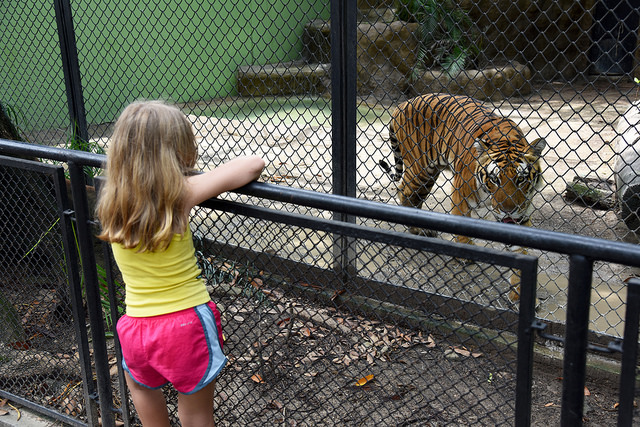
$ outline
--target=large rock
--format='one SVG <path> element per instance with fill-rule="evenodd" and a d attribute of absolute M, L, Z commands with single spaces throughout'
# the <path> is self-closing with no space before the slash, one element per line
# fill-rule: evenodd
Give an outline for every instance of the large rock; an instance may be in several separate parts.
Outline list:
<path fill-rule="evenodd" d="M 500 100 L 507 97 L 530 94 L 532 73 L 529 67 L 516 63 L 500 66 L 491 66 L 478 70 L 466 70 L 453 77 L 440 70 L 418 70 L 416 66 L 419 47 L 418 32 L 419 24 L 400 21 L 387 22 L 383 21 L 373 23 L 365 22 L 359 24 L 357 28 L 357 86 L 359 95 L 373 95 L 379 99 L 389 99 L 396 100 L 406 96 L 414 96 L 431 92 L 444 92 L 468 95 L 481 100 Z M 325 21 L 314 21 L 306 27 L 304 39 L 304 56 L 306 61 L 330 61 L 330 25 Z"/>
<path fill-rule="evenodd" d="M 331 63 L 331 30 L 329 22 L 319 19 L 309 22 L 305 27 L 303 33 L 303 39 L 302 58 L 308 63 Z"/>
<path fill-rule="evenodd" d="M 397 21 L 389 23 L 382 22 L 360 24 L 357 29 L 357 79 L 358 93 L 362 95 L 374 94 L 379 98 L 389 97 L 398 99 L 405 91 L 417 60 L 418 44 L 417 32 L 418 24 Z"/>
<path fill-rule="evenodd" d="M 445 72 L 438 70 L 427 70 L 412 80 L 410 93 L 413 97 L 425 93 L 442 92 L 465 95 L 481 100 L 497 101 L 508 97 L 525 95 L 531 92 L 530 80 L 532 76 L 531 70 L 522 64 L 515 63 L 507 65 L 490 67 L 480 70 L 465 70 L 454 76 L 450 76 Z"/>
<path fill-rule="evenodd" d="M 620 209 L 619 213 L 620 217 L 631 231 L 640 237 L 640 101 L 635 101 L 619 120 L 617 125 L 616 162 L 614 169 L 617 197 Z"/>
<path fill-rule="evenodd" d="M 553 79 L 570 79 L 584 72 L 589 66 L 588 54 L 592 43 L 590 33 L 592 26 L 592 11 L 596 0 L 517 0 L 513 1 L 501 0 L 458 0 L 460 7 L 468 12 L 469 16 L 476 27 L 481 30 L 485 40 L 482 51 L 485 60 L 489 62 L 506 59 L 520 61 L 530 66 L 536 78 Z"/>

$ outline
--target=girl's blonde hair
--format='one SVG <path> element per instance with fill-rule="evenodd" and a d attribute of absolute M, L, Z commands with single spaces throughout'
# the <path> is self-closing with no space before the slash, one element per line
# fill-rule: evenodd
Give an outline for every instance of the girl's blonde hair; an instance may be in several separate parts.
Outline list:
<path fill-rule="evenodd" d="M 137 101 L 126 107 L 116 122 L 113 134 L 109 143 L 106 170 L 107 180 L 101 191 L 96 210 L 103 231 L 97 236 L 103 240 L 122 244 L 126 249 L 139 247 L 139 251 L 154 251 L 166 249 L 174 234 L 183 234 L 186 230 L 188 219 L 184 212 L 184 199 L 186 183 L 185 175 L 192 171 L 197 158 L 197 146 L 191 124 L 179 109 L 162 101 Z"/>

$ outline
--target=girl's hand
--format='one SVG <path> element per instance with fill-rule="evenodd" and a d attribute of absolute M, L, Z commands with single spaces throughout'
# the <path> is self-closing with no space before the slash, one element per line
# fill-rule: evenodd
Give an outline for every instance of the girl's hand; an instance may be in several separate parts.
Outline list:
<path fill-rule="evenodd" d="M 258 156 L 248 156 L 246 157 L 237 157 L 208 172 L 187 177 L 187 194 L 185 198 L 185 208 L 187 213 L 195 206 L 201 202 L 217 196 L 224 192 L 236 189 L 245 185 L 257 179 L 264 168 L 265 164 L 264 160 Z"/>

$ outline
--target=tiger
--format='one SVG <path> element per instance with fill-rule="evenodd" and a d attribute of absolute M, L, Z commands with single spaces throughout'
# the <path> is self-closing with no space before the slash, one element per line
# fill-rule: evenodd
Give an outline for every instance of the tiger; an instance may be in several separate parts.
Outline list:
<path fill-rule="evenodd" d="M 389 125 L 389 139 L 395 163 L 393 170 L 383 159 L 379 163 L 395 182 L 401 181 L 397 187 L 397 199 L 402 206 L 421 208 L 443 170 L 450 169 L 453 175 L 450 194 L 452 215 L 468 216 L 483 205 L 490 209 L 501 222 L 531 226 L 532 199 L 543 180 L 541 157 L 546 144 L 542 137 L 529 143 L 516 123 L 510 119 L 496 114 L 481 102 L 467 96 L 442 94 L 426 94 L 408 100 L 398 105 L 392 113 Z M 519 277 L 513 278 L 510 299 L 519 300 Z M 436 236 L 431 230 L 423 230 L 412 227 L 408 230 L 414 234 Z M 459 235 L 454 238 L 461 243 L 473 243 L 469 237 Z"/>

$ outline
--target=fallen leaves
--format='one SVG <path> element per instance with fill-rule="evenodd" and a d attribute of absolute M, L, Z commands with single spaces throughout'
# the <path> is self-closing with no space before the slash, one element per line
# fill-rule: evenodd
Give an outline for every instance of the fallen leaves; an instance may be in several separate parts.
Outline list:
<path fill-rule="evenodd" d="M 83 410 L 82 403 L 81 388 L 82 382 L 78 381 L 74 381 L 67 383 L 63 390 L 56 396 L 50 398 L 47 403 L 50 405 L 57 405 L 61 408 L 63 412 L 69 415 L 76 416 L 80 414 Z"/>
<path fill-rule="evenodd" d="M 618 409 L 621 403 L 617 402 L 613 405 L 613 410 L 618 410 Z M 637 401 L 634 400 L 633 403 L 633 407 L 636 408 L 638 407 Z"/>
<path fill-rule="evenodd" d="M 483 356 L 483 354 L 479 352 L 473 352 L 464 347 L 450 347 L 451 350 L 456 353 L 460 355 L 465 357 L 469 357 L 478 358 Z"/>
<path fill-rule="evenodd" d="M 21 413 L 19 409 L 10 403 L 9 403 L 8 399 L 2 399 L 4 400 L 0 400 L 0 416 L 9 415 L 10 411 L 6 409 L 4 409 L 5 405 L 12 409 L 17 413 L 17 420 L 20 420 L 21 416 Z"/>
<path fill-rule="evenodd" d="M 372 374 L 371 374 L 357 380 L 355 384 L 355 385 L 359 387 L 363 386 L 368 383 L 374 379 L 374 375 Z"/>
<path fill-rule="evenodd" d="M 265 383 L 261 375 L 259 374 L 255 374 L 251 376 L 251 380 L 256 383 L 261 384 Z"/>

